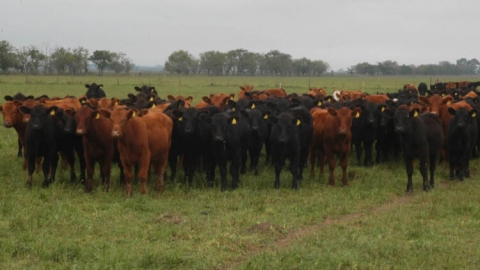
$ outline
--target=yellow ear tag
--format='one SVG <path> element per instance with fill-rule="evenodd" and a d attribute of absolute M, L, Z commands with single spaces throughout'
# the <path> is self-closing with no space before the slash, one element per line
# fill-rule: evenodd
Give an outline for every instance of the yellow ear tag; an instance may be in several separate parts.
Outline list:
<path fill-rule="evenodd" d="M 51 116 L 55 115 L 55 111 L 53 109 L 50 113 L 50 115 L 53 115 Z"/>
<path fill-rule="evenodd" d="M 451 101 L 449 99 L 446 104 L 447 105 L 451 104 Z"/>
<path fill-rule="evenodd" d="M 134 110 L 132 113 L 132 117 L 131 115 L 132 119 L 134 117 L 136 117 L 136 112 Z"/>
<path fill-rule="evenodd" d="M 474 113 L 476 112 L 472 113 L 471 117 L 476 117 L 476 113 Z"/>
<path fill-rule="evenodd" d="M 263 117 L 265 120 L 268 119 L 268 115 L 266 115 L 268 114 L 264 115 L 264 117 Z"/>
<path fill-rule="evenodd" d="M 119 105 L 117 100 L 116 102 L 115 100 L 114 105 L 114 106 L 118 106 Z"/>
<path fill-rule="evenodd" d="M 103 88 L 103 85 L 100 85 L 99 88 Z"/>
<path fill-rule="evenodd" d="M 154 104 L 153 102 L 151 108 L 155 108 L 156 106 L 155 102 Z"/>
<path fill-rule="evenodd" d="M 355 116 L 355 118 L 359 118 L 360 117 L 360 113 L 358 111 Z"/>
<path fill-rule="evenodd" d="M 183 119 L 183 117 L 179 117 L 178 120 L 178 121 L 182 121 Z"/>
<path fill-rule="evenodd" d="M 82 98 L 81 103 L 85 103 L 85 100 L 83 99 Z"/>
<path fill-rule="evenodd" d="M 236 109 L 234 108 L 232 108 L 232 111 L 236 111 Z"/>
<path fill-rule="evenodd" d="M 100 117 L 100 115 L 97 111 L 95 118 L 95 119 L 99 119 Z"/>
<path fill-rule="evenodd" d="M 255 107 L 255 103 L 253 103 L 252 102 L 251 109 L 254 109 Z"/>
<path fill-rule="evenodd" d="M 417 117 L 418 115 L 418 111 L 415 110 L 413 117 Z"/>
<path fill-rule="evenodd" d="M 322 102 L 320 101 L 318 101 L 317 106 L 321 106 L 322 104 Z"/>
<path fill-rule="evenodd" d="M 386 107 L 382 106 L 381 111 L 382 112 L 384 112 L 385 108 Z"/>
<path fill-rule="evenodd" d="M 156 90 L 152 88 L 151 91 L 152 93 Z"/>
<path fill-rule="evenodd" d="M 155 99 L 152 97 L 150 97 L 149 101 L 153 101 Z"/>
<path fill-rule="evenodd" d="M 296 124 L 298 127 L 301 123 L 301 122 L 298 118 Z"/>
<path fill-rule="evenodd" d="M 441 96 L 444 97 L 445 95 L 443 92 Z"/>
<path fill-rule="evenodd" d="M 455 92 L 454 95 L 457 96 L 458 94 L 458 92 Z"/>
<path fill-rule="evenodd" d="M 236 119 L 234 118 L 233 117 L 231 124 L 234 125 L 237 123 Z"/>

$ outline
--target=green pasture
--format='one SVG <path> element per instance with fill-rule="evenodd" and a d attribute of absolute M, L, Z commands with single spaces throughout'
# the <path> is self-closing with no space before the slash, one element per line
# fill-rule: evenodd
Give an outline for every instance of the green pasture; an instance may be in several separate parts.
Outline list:
<path fill-rule="evenodd" d="M 126 197 L 122 186 L 118 184 L 118 167 L 112 167 L 112 187 L 107 194 L 98 184 L 99 174 L 96 170 L 93 193 L 87 195 L 80 184 L 70 182 L 68 169 L 59 169 L 56 182 L 46 189 L 41 187 L 42 176 L 36 173 L 32 189 L 26 189 L 27 172 L 22 170 L 22 159 L 17 157 L 17 138 L 14 130 L 4 128 L 2 123 L 0 134 L 0 269 L 476 269 L 480 268 L 480 165 L 479 159 L 471 161 L 471 178 L 461 182 L 448 180 L 448 166 L 437 166 L 436 187 L 427 193 L 423 192 L 418 167 L 414 173 L 414 193 L 405 195 L 406 173 L 402 159 L 367 168 L 357 167 L 352 154 L 348 170 L 350 186 L 344 187 L 338 179 L 336 187 L 327 185 L 327 175 L 310 177 L 310 166 L 304 170 L 305 178 L 298 191 L 291 190 L 291 176 L 287 170 L 282 171 L 280 190 L 273 189 L 274 175 L 273 168 L 266 166 L 262 157 L 257 178 L 250 172 L 240 178 L 240 189 L 220 193 L 220 187 L 208 188 L 204 185 L 205 176 L 198 171 L 192 187 L 185 186 L 181 169 L 175 181 L 166 180 L 165 194 L 159 195 L 154 190 L 154 182 L 149 182 L 148 193 L 142 196 L 136 183 L 131 199 Z M 437 78 L 421 77 L 172 77 L 161 75 L 133 75 L 126 77 L 0 76 L 0 96 L 17 94 L 60 96 L 85 94 L 85 83 L 102 83 L 108 97 L 122 97 L 135 92 L 134 87 L 146 84 L 155 86 L 161 97 L 171 94 L 193 95 L 195 104 L 204 95 L 221 92 L 238 94 L 239 85 L 251 84 L 260 89 L 282 86 L 288 92 L 306 93 L 309 87 L 324 87 L 330 94 L 335 89 L 363 89 L 369 93 L 398 91 L 406 83 L 434 82 Z M 480 81 L 479 77 L 441 77 L 440 81 Z M 337 179 L 342 175 L 337 167 Z"/>

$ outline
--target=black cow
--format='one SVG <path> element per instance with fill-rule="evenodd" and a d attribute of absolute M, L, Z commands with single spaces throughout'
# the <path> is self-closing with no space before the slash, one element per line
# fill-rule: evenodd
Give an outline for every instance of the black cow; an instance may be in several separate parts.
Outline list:
<path fill-rule="evenodd" d="M 274 188 L 280 188 L 280 173 L 285 164 L 285 159 L 289 158 L 290 164 L 290 170 L 292 174 L 292 188 L 296 190 L 298 189 L 298 178 L 300 155 L 300 146 L 299 125 L 301 124 L 301 120 L 293 115 L 292 113 L 287 111 L 279 114 L 278 116 L 273 116 L 269 118 L 273 124 L 271 133 L 269 138 L 272 154 L 272 159 L 275 170 L 275 177 Z"/>
<path fill-rule="evenodd" d="M 359 106 L 361 108 L 361 112 L 359 116 L 353 119 L 351 130 L 352 130 L 352 142 L 355 147 L 356 156 L 357 162 L 357 166 L 361 166 L 361 160 L 363 149 L 365 150 L 365 157 L 363 165 L 366 166 L 373 166 L 372 148 L 377 136 L 377 129 L 380 117 L 381 112 L 376 104 L 372 102 L 363 102 L 363 104 Z"/>
<path fill-rule="evenodd" d="M 417 87 L 420 96 L 425 96 L 426 94 L 427 89 L 428 91 L 428 87 L 426 83 L 422 82 L 420 84 L 419 82 L 418 89 Z"/>
<path fill-rule="evenodd" d="M 469 178 L 470 174 L 469 169 L 469 161 L 477 141 L 478 133 L 477 119 L 476 118 L 477 110 L 473 109 L 470 111 L 463 107 L 456 110 L 450 107 L 447 111 L 454 116 L 449 123 L 447 133 L 447 154 L 449 158 L 450 170 L 450 180 L 452 180 L 456 177 L 461 181 L 463 181 L 463 177 Z"/>
<path fill-rule="evenodd" d="M 200 112 L 195 108 L 191 107 L 184 110 L 175 109 L 172 112 L 176 119 L 175 124 L 181 144 L 174 145 L 181 149 L 174 149 L 174 153 L 178 156 L 178 152 L 183 155 L 183 167 L 185 174 L 184 179 L 186 183 L 187 179 L 189 184 L 192 184 L 194 174 L 200 162 L 200 159 L 202 152 L 200 141 Z"/>
<path fill-rule="evenodd" d="M 268 137 L 268 124 L 267 124 L 269 113 L 265 105 L 264 108 L 260 109 L 261 106 L 253 105 L 253 109 L 248 109 L 241 111 L 247 117 L 251 132 L 250 137 L 250 142 L 248 148 L 248 152 L 250 159 L 250 167 L 256 177 L 258 174 L 258 165 L 259 161 L 260 153 Z M 245 169 L 246 165 L 245 164 L 246 160 L 242 160 L 242 165 L 241 172 Z"/>
<path fill-rule="evenodd" d="M 440 119 L 436 114 L 428 113 L 419 114 L 419 109 L 410 110 L 405 106 L 398 107 L 394 114 L 394 121 L 395 131 L 401 136 L 402 144 L 402 149 L 405 162 L 408 179 L 406 192 L 413 192 L 412 176 L 413 172 L 413 160 L 419 158 L 420 171 L 423 178 L 423 190 L 427 191 L 434 186 L 434 174 L 436 166 L 438 153 L 443 143 L 443 136 L 442 123 Z M 427 161 L 429 161 L 430 171 L 430 182 L 428 182 Z"/>
<path fill-rule="evenodd" d="M 98 84 L 95 83 L 91 83 L 93 84 L 85 84 L 85 87 L 88 89 L 85 95 L 86 95 L 87 99 L 93 98 L 98 100 L 99 99 L 103 97 L 106 97 L 106 95 L 103 89 L 103 84 L 96 85 Z"/>
<path fill-rule="evenodd" d="M 137 86 L 136 85 L 134 89 L 139 92 L 147 94 L 155 94 L 153 95 L 158 96 L 158 94 L 154 86 L 150 86 L 144 85 L 140 87 Z"/>
<path fill-rule="evenodd" d="M 227 190 L 227 181 L 226 177 L 227 169 L 227 162 L 230 161 L 230 173 L 232 177 L 232 189 L 238 188 L 239 180 L 239 171 L 242 159 L 242 155 L 246 155 L 247 147 L 249 142 L 250 130 L 246 119 L 238 113 L 232 113 L 222 112 L 214 115 L 211 119 L 211 146 L 213 161 L 210 165 L 210 168 L 206 168 L 210 173 L 209 177 L 213 177 L 212 173 L 216 165 L 218 165 L 221 178 L 221 190 L 223 191 Z M 213 182 L 213 178 L 208 180 L 209 182 Z"/>
<path fill-rule="evenodd" d="M 48 109 L 42 105 L 37 105 L 30 109 L 24 105 L 19 108 L 23 114 L 30 114 L 30 119 L 26 127 L 25 140 L 25 145 L 28 167 L 28 175 L 27 186 L 31 187 L 32 183 L 32 176 L 35 169 L 36 159 L 38 157 L 43 157 L 42 169 L 44 176 L 43 187 L 46 187 L 55 180 L 55 175 L 58 162 L 57 145 L 57 140 L 55 132 L 55 127 L 53 117 L 58 109 L 55 105 Z"/>
<path fill-rule="evenodd" d="M 75 151 L 78 157 L 80 168 L 80 183 L 84 183 L 86 178 L 85 175 L 85 171 L 86 167 L 82 137 L 75 134 L 76 128 L 75 113 L 76 113 L 74 108 L 64 110 L 62 114 L 56 114 L 61 116 L 61 120 L 63 125 L 63 130 L 61 131 L 63 134 L 59 149 L 64 153 L 71 169 L 70 177 L 72 182 L 75 182 L 77 178 L 75 172 L 74 166 L 75 162 Z"/>

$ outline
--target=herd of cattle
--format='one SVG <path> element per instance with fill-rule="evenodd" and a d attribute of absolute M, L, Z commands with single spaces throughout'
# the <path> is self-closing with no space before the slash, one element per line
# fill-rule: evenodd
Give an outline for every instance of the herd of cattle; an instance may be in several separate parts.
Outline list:
<path fill-rule="evenodd" d="M 479 154 L 478 110 L 480 105 L 477 88 L 480 83 L 459 82 L 455 83 L 438 83 L 429 87 L 424 83 L 417 85 L 406 84 L 399 92 L 370 95 L 359 90 L 347 91 L 336 90 L 329 96 L 323 88 L 310 88 L 306 94 L 288 93 L 282 88 L 257 91 L 251 86 L 241 86 L 239 94 L 213 94 L 206 96 L 196 105 L 192 104 L 193 97 L 169 96 L 164 101 L 153 86 L 134 87 L 138 94 L 130 94 L 125 99 L 107 98 L 101 84 L 86 84 L 86 94 L 79 98 L 70 96 L 59 98 L 25 96 L 19 93 L 14 96 L 5 96 L 6 102 L 0 107 L 5 128 L 15 128 L 18 136 L 19 157 L 24 157 L 23 169 L 28 169 L 27 185 L 31 187 L 33 172 L 42 170 L 44 177 L 43 186 L 47 186 L 54 181 L 60 155 L 69 163 L 72 181 L 77 181 L 74 166 L 76 153 L 80 167 L 80 181 L 85 183 L 85 191 L 91 192 L 95 162 L 99 164 L 101 182 L 108 191 L 112 164 L 117 162 L 120 170 L 120 182 L 125 184 L 127 194 L 131 195 L 134 175 L 139 180 L 141 193 L 145 193 L 149 171 L 153 170 L 157 191 L 164 191 L 164 176 L 169 163 L 171 168 L 170 179 L 175 179 L 178 162 L 184 170 L 184 181 L 191 185 L 196 171 L 205 171 L 208 186 L 214 186 L 216 166 L 219 170 L 221 191 L 227 190 L 227 164 L 232 179 L 231 188 L 238 188 L 240 175 L 246 173 L 248 156 L 253 174 L 257 176 L 260 153 L 265 145 L 266 162 L 272 164 L 275 170 L 274 188 L 280 188 L 280 173 L 288 158 L 292 179 L 292 188 L 297 189 L 309 158 L 311 169 L 310 174 L 315 176 L 315 167 L 319 167 L 323 175 L 325 163 L 329 168 L 329 185 L 335 185 L 336 155 L 341 166 L 343 184 L 348 186 L 347 169 L 350 148 L 354 146 L 358 166 L 371 166 L 403 154 L 408 178 L 407 191 L 413 191 L 412 176 L 414 163 L 418 162 L 425 192 L 434 186 L 435 169 L 438 162 L 450 162 L 450 179 L 469 177 L 469 160 Z M 376 156 L 372 154 L 375 144 Z"/>

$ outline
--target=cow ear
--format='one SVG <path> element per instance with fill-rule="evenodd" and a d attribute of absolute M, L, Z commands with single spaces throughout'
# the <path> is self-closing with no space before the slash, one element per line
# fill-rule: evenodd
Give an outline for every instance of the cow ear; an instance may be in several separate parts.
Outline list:
<path fill-rule="evenodd" d="M 85 86 L 87 89 L 91 87 L 90 86 L 89 84 L 85 84 Z"/>
<path fill-rule="evenodd" d="M 137 100 L 136 96 L 130 93 L 127 95 L 130 99 L 131 100 L 134 102 Z"/>
<path fill-rule="evenodd" d="M 240 114 L 245 117 L 248 118 L 249 116 L 249 115 L 248 111 L 242 109 L 241 111 L 240 109 Z"/>
<path fill-rule="evenodd" d="M 418 108 L 414 108 L 416 109 L 411 110 L 409 114 L 410 117 L 417 117 L 419 114 L 420 110 Z"/>
<path fill-rule="evenodd" d="M 443 99 L 442 104 L 444 104 L 448 105 L 454 100 L 453 97 L 449 96 L 448 96 L 444 98 Z"/>
<path fill-rule="evenodd" d="M 225 97 L 222 101 L 222 104 L 229 104 L 227 103 L 231 100 L 229 96 Z"/>
<path fill-rule="evenodd" d="M 187 96 L 189 97 L 185 98 L 185 102 L 186 101 L 192 102 L 193 101 L 193 97 L 191 96 Z"/>
<path fill-rule="evenodd" d="M 130 119 L 136 117 L 138 114 L 138 110 L 136 109 L 132 109 L 128 111 L 127 115 L 127 119 Z"/>
<path fill-rule="evenodd" d="M 337 113 L 335 109 L 329 107 L 328 109 L 327 109 L 329 114 L 333 116 L 337 116 Z"/>
<path fill-rule="evenodd" d="M 228 106 L 232 108 L 233 111 L 235 111 L 236 103 L 234 100 L 229 99 L 228 101 L 227 99 L 227 102 Z"/>
<path fill-rule="evenodd" d="M 239 86 L 240 90 L 245 91 L 245 88 L 243 86 Z"/>
<path fill-rule="evenodd" d="M 235 96 L 236 95 L 232 93 L 232 94 L 229 95 L 229 99 L 232 100 L 234 100 Z"/>
<path fill-rule="evenodd" d="M 184 117 L 183 116 L 183 112 L 181 110 L 177 109 L 173 109 L 172 112 L 173 115 L 179 119 L 179 121 L 181 121 L 180 118 Z"/>
<path fill-rule="evenodd" d="M 104 85 L 103 84 L 99 84 L 98 86 L 99 88 L 103 88 Z"/>
<path fill-rule="evenodd" d="M 142 109 L 138 114 L 139 117 L 141 117 L 149 113 L 148 109 Z"/>
<path fill-rule="evenodd" d="M 13 97 L 9 95 L 7 95 L 3 98 L 7 101 L 13 101 Z"/>
<path fill-rule="evenodd" d="M 167 95 L 167 99 L 170 101 L 172 101 L 176 100 L 174 96 L 173 98 L 173 95 Z"/>
<path fill-rule="evenodd" d="M 430 104 L 428 98 L 427 98 L 423 96 L 419 96 L 418 99 L 421 103 L 426 104 Z"/>
<path fill-rule="evenodd" d="M 117 98 L 112 98 L 111 101 L 111 106 L 114 107 L 119 105 L 119 99 Z"/>
<path fill-rule="evenodd" d="M 476 109 L 472 109 L 469 113 L 469 115 L 473 118 L 475 118 L 477 113 L 477 110 Z"/>
<path fill-rule="evenodd" d="M 151 93 L 155 93 L 156 91 L 155 87 L 151 87 L 150 90 Z"/>
<path fill-rule="evenodd" d="M 357 118 L 359 118 L 361 114 L 361 110 L 362 112 L 361 108 L 358 107 L 356 108 L 352 111 L 352 117 Z"/>
<path fill-rule="evenodd" d="M 89 103 L 94 106 L 98 106 L 98 101 L 96 99 L 92 98 L 89 100 Z"/>
<path fill-rule="evenodd" d="M 384 112 L 387 107 L 385 104 L 379 104 L 377 107 L 377 108 L 380 112 Z"/>
<path fill-rule="evenodd" d="M 154 101 L 154 100 L 156 96 L 154 94 L 150 94 L 148 97 L 149 102 L 150 101 Z"/>
<path fill-rule="evenodd" d="M 101 109 L 100 110 L 96 110 L 92 112 L 92 119 L 99 119 L 100 117 L 101 116 L 105 118 L 109 119 L 111 115 L 111 112 L 109 110 Z"/>
<path fill-rule="evenodd" d="M 336 101 L 333 96 L 329 95 L 325 97 L 325 100 L 331 103 L 337 102 Z"/>
<path fill-rule="evenodd" d="M 207 103 L 210 104 L 212 104 L 212 102 L 210 98 L 206 96 L 205 96 L 201 98 L 203 99 L 202 100 Z"/>
<path fill-rule="evenodd" d="M 455 115 L 456 112 L 454 108 L 450 107 L 447 109 L 448 111 L 451 115 Z"/>
<path fill-rule="evenodd" d="M 79 102 L 83 105 L 85 105 L 86 101 L 87 103 L 87 98 L 85 97 L 81 98 L 80 97 Z"/>
<path fill-rule="evenodd" d="M 47 109 L 47 114 L 53 116 L 55 116 L 57 112 L 60 109 L 56 106 L 52 106 Z"/>
<path fill-rule="evenodd" d="M 134 89 L 139 92 L 141 91 L 141 88 L 137 86 L 135 86 Z"/>
<path fill-rule="evenodd" d="M 264 120 L 268 120 L 269 118 L 269 112 L 266 112 L 262 114 Z"/>
<path fill-rule="evenodd" d="M 227 120 L 228 123 L 232 125 L 236 125 L 238 122 L 239 118 L 238 116 L 234 116 Z"/>
<path fill-rule="evenodd" d="M 31 110 L 31 109 L 25 106 L 20 106 L 19 109 L 20 112 L 25 115 L 28 114 L 30 114 Z"/>

